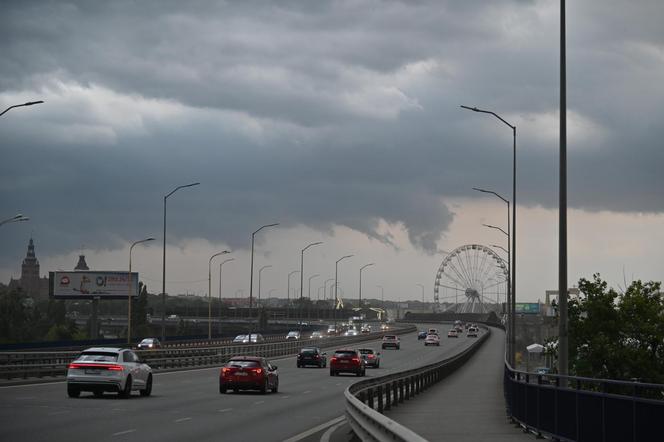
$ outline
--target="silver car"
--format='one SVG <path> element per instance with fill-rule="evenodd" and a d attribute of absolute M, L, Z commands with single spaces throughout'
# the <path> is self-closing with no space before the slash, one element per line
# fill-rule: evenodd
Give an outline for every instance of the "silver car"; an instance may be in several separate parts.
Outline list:
<path fill-rule="evenodd" d="M 128 398 L 132 391 L 138 390 L 142 396 L 150 396 L 152 388 L 152 369 L 146 364 L 142 363 L 136 354 L 129 349 L 107 348 L 90 348 L 84 351 L 69 365 L 67 375 L 67 392 L 70 397 L 78 397 L 82 391 L 91 391 L 96 397 L 100 397 L 107 391 L 119 393 L 121 397 Z"/>

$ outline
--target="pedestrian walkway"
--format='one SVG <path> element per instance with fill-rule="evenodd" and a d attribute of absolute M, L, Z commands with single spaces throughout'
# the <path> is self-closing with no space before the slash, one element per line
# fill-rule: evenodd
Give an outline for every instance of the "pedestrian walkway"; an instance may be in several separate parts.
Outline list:
<path fill-rule="evenodd" d="M 453 441 L 457 442 L 472 441 L 494 441 L 498 442 L 527 441 L 534 442 L 534 436 L 527 434 L 507 421 L 503 391 L 504 332 L 493 327 L 491 336 L 468 362 L 441 382 L 401 405 L 385 412 L 385 415 L 412 430 L 429 441 Z"/>

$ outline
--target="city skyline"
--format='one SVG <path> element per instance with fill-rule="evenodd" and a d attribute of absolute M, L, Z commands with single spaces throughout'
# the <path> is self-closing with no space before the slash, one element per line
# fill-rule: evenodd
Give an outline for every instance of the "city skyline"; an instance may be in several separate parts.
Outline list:
<path fill-rule="evenodd" d="M 555 5 L 543 1 L 480 3 L 394 1 L 377 8 L 366 2 L 339 2 L 322 7 L 294 2 L 260 8 L 250 1 L 239 5 L 156 3 L 101 5 L 15 2 L 7 4 L 7 37 L 0 44 L 8 62 L 0 67 L 0 104 L 5 106 L 36 99 L 46 103 L 6 113 L 0 121 L 3 152 L 1 198 L 5 217 L 24 212 L 31 221 L 1 227 L 0 281 L 17 276 L 30 231 L 34 233 L 43 272 L 69 265 L 83 244 L 92 266 L 123 271 L 131 242 L 149 235 L 161 240 L 162 197 L 175 186 L 194 181 L 201 185 L 168 201 L 168 281 L 198 281 L 181 289 L 205 293 L 207 257 L 220 250 L 232 249 L 238 260 L 228 267 L 228 293 L 247 288 L 249 267 L 246 257 L 251 230 L 265 222 L 279 221 L 282 225 L 259 243 L 259 258 L 274 266 L 265 282 L 283 291 L 287 273 L 297 268 L 298 249 L 312 241 L 324 241 L 326 246 L 307 255 L 309 270 L 330 277 L 335 259 L 351 252 L 358 259 L 343 265 L 341 283 L 354 292 L 360 263 L 377 262 L 366 278 L 367 286 L 384 285 L 386 300 L 403 294 L 417 300 L 421 282 L 431 298 L 435 273 L 444 252 L 468 243 L 501 244 L 503 238 L 482 227 L 483 223 L 505 226 L 504 210 L 499 203 L 471 190 L 479 186 L 510 197 L 510 135 L 503 127 L 458 108 L 462 104 L 493 109 L 518 127 L 518 257 L 517 300 L 534 301 L 556 286 L 558 14 Z M 664 73 L 660 2 L 642 0 L 629 7 L 613 0 L 569 5 L 569 283 L 599 271 L 615 288 L 632 279 L 661 280 L 659 241 L 664 207 L 661 189 L 662 89 L 655 87 Z M 159 291 L 161 247 L 155 244 L 135 252 L 135 265 L 154 293 Z"/>

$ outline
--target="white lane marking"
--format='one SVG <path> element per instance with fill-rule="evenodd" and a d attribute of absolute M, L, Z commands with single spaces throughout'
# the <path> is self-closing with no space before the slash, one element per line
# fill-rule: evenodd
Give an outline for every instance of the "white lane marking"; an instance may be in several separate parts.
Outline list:
<path fill-rule="evenodd" d="M 193 418 L 190 417 L 184 417 L 186 418 L 181 418 L 174 421 L 174 423 L 178 423 L 190 420 Z"/>
<path fill-rule="evenodd" d="M 265 403 L 265 401 L 258 401 L 253 403 L 255 404 L 253 405 L 259 405 Z"/>
<path fill-rule="evenodd" d="M 119 432 L 112 434 L 112 436 L 120 436 L 126 434 L 132 433 L 136 431 L 136 429 L 131 429 L 127 430 Z"/>
<path fill-rule="evenodd" d="M 232 408 L 227 408 L 223 409 L 217 410 L 222 413 L 225 412 L 231 411 L 234 409 Z"/>
<path fill-rule="evenodd" d="M 296 442 L 304 439 L 332 425 L 334 425 L 340 422 L 345 421 L 345 416 L 343 415 L 329 421 L 312 428 L 283 441 L 284 442 Z"/>
<path fill-rule="evenodd" d="M 280 398 L 285 399 L 287 399 L 291 397 L 289 396 L 283 396 Z"/>
<path fill-rule="evenodd" d="M 336 430 L 337 429 L 342 426 L 347 422 L 343 421 L 329 428 L 321 437 L 320 442 L 329 442 L 331 436 Z"/>
<path fill-rule="evenodd" d="M 311 393 L 311 390 L 306 390 L 308 391 L 305 391 L 301 394 L 307 394 Z"/>
<path fill-rule="evenodd" d="M 49 416 L 53 416 L 58 415 L 69 413 L 72 411 L 70 410 L 62 410 L 60 411 L 59 411 L 48 413 Z"/>

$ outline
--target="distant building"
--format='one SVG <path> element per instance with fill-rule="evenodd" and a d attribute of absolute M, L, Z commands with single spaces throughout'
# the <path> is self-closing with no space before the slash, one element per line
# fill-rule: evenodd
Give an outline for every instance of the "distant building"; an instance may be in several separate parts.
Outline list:
<path fill-rule="evenodd" d="M 27 250 L 26 256 L 22 262 L 20 279 L 10 279 L 8 286 L 10 290 L 20 289 L 29 296 L 33 298 L 40 298 L 44 299 L 48 297 L 49 287 L 48 277 L 40 278 L 40 265 L 35 253 L 34 240 L 30 238 Z"/>
<path fill-rule="evenodd" d="M 89 270 L 89 268 L 87 264 L 85 259 L 85 255 L 79 255 L 79 259 L 77 264 L 74 270 L 79 271 L 85 271 Z"/>

